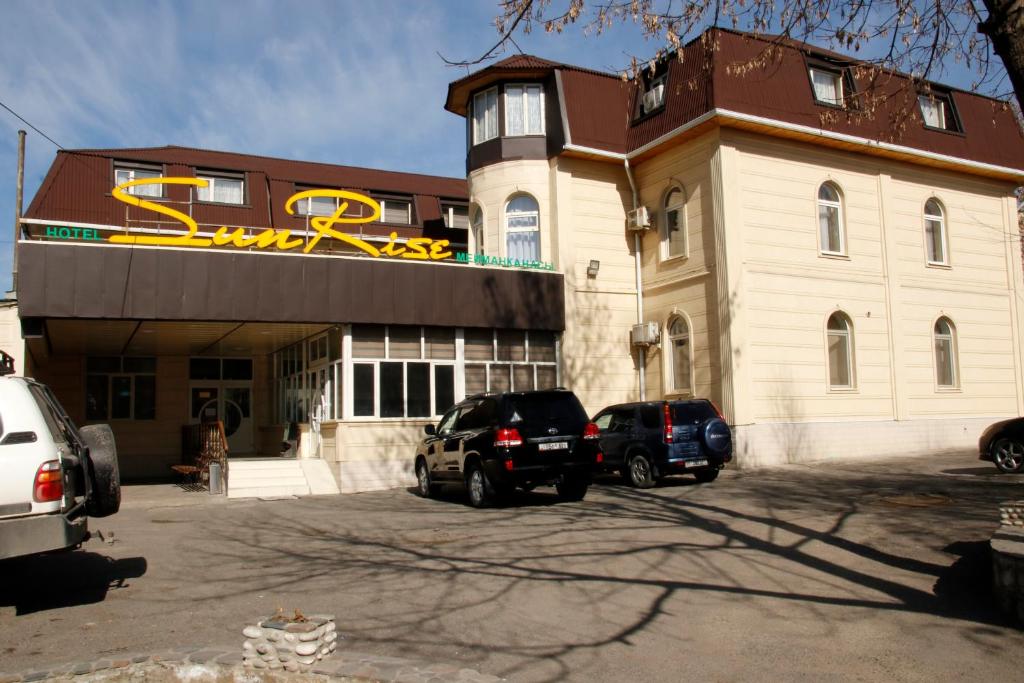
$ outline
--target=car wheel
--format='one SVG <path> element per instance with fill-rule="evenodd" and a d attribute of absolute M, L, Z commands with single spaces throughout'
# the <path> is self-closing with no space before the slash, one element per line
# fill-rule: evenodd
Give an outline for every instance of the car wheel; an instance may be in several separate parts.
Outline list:
<path fill-rule="evenodd" d="M 589 487 L 589 482 L 584 479 L 577 477 L 564 477 L 556 481 L 555 487 L 559 498 L 564 501 L 581 501 L 585 496 Z"/>
<path fill-rule="evenodd" d="M 708 469 L 706 470 L 701 470 L 694 473 L 698 483 L 709 483 L 714 481 L 719 476 L 719 469 Z"/>
<path fill-rule="evenodd" d="M 1005 438 L 1001 438 L 994 443 L 991 449 L 992 460 L 997 468 L 1004 473 L 1014 473 L 1021 472 L 1024 467 L 1024 447 L 1020 442 L 1013 439 Z"/>
<path fill-rule="evenodd" d="M 638 488 L 649 488 L 654 486 L 655 482 L 650 461 L 645 455 L 635 455 L 630 459 L 628 468 L 629 480 L 632 485 Z"/>
<path fill-rule="evenodd" d="M 469 470 L 466 477 L 466 483 L 469 499 L 472 506 L 478 508 L 486 507 L 492 504 L 494 500 L 494 492 L 493 488 L 481 466 L 474 464 Z"/>
<path fill-rule="evenodd" d="M 92 494 L 87 502 L 86 510 L 89 516 L 100 518 L 115 514 L 119 509 L 121 498 L 119 471 L 114 435 L 109 425 L 102 424 L 84 426 L 78 431 L 88 448 L 88 475 L 91 481 Z"/>
<path fill-rule="evenodd" d="M 431 483 L 428 469 L 424 460 L 418 459 L 416 465 L 417 488 L 420 496 L 426 498 L 431 498 L 435 491 L 435 486 Z"/>

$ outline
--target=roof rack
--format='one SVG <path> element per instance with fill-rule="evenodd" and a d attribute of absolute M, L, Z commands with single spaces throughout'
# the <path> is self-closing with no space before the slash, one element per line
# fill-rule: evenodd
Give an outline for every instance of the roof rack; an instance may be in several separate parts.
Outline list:
<path fill-rule="evenodd" d="M 0 376 L 10 375 L 15 373 L 14 362 L 14 358 L 5 352 L 0 351 Z"/>

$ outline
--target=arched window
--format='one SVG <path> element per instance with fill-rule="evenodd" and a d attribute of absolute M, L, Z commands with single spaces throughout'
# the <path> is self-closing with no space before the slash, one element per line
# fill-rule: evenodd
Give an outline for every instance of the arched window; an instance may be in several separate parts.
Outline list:
<path fill-rule="evenodd" d="M 854 345 L 852 324 L 847 316 L 839 311 L 829 317 L 827 325 L 828 358 L 829 374 L 829 388 L 849 389 L 855 387 L 854 378 L 853 349 Z"/>
<path fill-rule="evenodd" d="M 484 235 L 483 216 L 482 211 L 478 205 L 474 204 L 470 206 L 470 229 L 471 249 L 472 253 L 480 254 L 484 253 Z"/>
<path fill-rule="evenodd" d="M 839 189 L 834 183 L 826 182 L 821 185 L 818 192 L 818 212 L 820 239 L 820 248 L 822 253 L 846 255 L 846 249 L 842 210 L 842 201 Z"/>
<path fill-rule="evenodd" d="M 954 388 L 958 386 L 959 381 L 957 369 L 957 355 L 955 325 L 947 317 L 940 317 L 933 326 L 937 385 L 941 388 Z"/>
<path fill-rule="evenodd" d="M 517 195 L 507 202 L 505 210 L 505 227 L 507 250 L 507 257 L 524 261 L 540 261 L 540 240 L 539 209 L 537 201 L 529 195 Z"/>
<path fill-rule="evenodd" d="M 688 325 L 683 317 L 677 316 L 669 321 L 668 332 L 671 391 L 675 393 L 691 393 L 691 356 L 690 335 Z"/>
<path fill-rule="evenodd" d="M 925 204 L 924 210 L 925 238 L 928 264 L 948 265 L 949 261 L 948 256 L 946 227 L 943 208 L 940 202 L 935 198 L 931 198 Z"/>
<path fill-rule="evenodd" d="M 685 194 L 680 187 L 672 187 L 666 195 L 662 207 L 661 251 L 663 259 L 685 256 L 687 247 L 686 243 Z"/>

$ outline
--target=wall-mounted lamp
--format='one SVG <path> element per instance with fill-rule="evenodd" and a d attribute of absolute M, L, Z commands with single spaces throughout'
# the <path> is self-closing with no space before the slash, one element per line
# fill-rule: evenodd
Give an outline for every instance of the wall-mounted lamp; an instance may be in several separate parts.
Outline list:
<path fill-rule="evenodd" d="M 600 260 L 590 260 L 586 271 L 589 278 L 595 278 L 598 274 L 600 266 Z"/>

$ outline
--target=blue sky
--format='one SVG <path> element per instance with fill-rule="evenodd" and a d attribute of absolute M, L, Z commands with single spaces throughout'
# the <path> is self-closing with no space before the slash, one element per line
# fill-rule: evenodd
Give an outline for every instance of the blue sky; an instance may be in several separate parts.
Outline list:
<path fill-rule="evenodd" d="M 443 110 L 447 83 L 466 71 L 445 66 L 437 52 L 451 58 L 476 57 L 495 42 L 494 18 L 498 5 L 492 0 L 243 2 L 233 1 L 116 3 L 31 1 L 5 3 L 0 35 L 0 99 L 66 148 L 141 147 L 173 144 L 334 163 L 462 177 L 465 157 L 463 119 Z M 651 54 L 658 46 L 643 40 L 638 29 L 627 24 L 599 37 L 585 37 L 575 30 L 559 36 L 536 33 L 516 39 L 524 51 L 558 61 L 614 71 L 628 63 L 628 54 Z M 17 130 L 26 126 L 0 109 L 0 295 L 9 288 L 15 190 Z M 30 129 L 27 144 L 25 206 L 29 204 L 55 155 L 55 147 Z"/>

